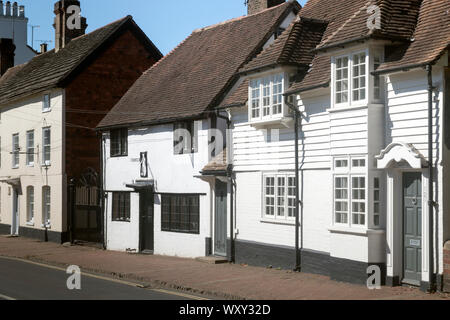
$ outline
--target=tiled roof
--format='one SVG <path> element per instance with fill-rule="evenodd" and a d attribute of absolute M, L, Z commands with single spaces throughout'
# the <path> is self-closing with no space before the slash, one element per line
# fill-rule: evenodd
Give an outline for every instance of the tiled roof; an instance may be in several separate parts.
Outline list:
<path fill-rule="evenodd" d="M 222 172 L 226 171 L 228 167 L 227 162 L 227 148 L 224 148 L 221 153 L 211 160 L 211 162 L 206 165 L 201 171 L 205 174 L 217 172 Z"/>
<path fill-rule="evenodd" d="M 0 104 L 4 104 L 10 101 L 54 87 L 60 86 L 62 81 L 66 79 L 86 60 L 123 26 L 130 24 L 138 28 L 130 15 L 126 17 L 94 31 L 90 33 L 74 39 L 70 42 L 62 49 L 57 52 L 53 50 L 46 52 L 35 57 L 27 63 L 23 65 L 5 80 L 0 82 Z M 151 44 L 154 51 L 160 55 L 159 50 Z"/>
<path fill-rule="evenodd" d="M 424 0 L 421 7 L 417 26 L 413 35 L 413 39 L 412 43 L 404 48 L 400 48 L 391 55 L 387 57 L 386 63 L 382 64 L 377 71 L 386 71 L 399 68 L 421 64 L 433 63 L 441 57 L 443 53 L 447 50 L 450 44 L 450 0 Z"/>
<path fill-rule="evenodd" d="M 409 65 L 428 63 L 436 61 L 448 47 L 450 40 L 450 0 L 414 0 L 410 1 L 400 0 L 309 0 L 298 16 L 328 21 L 328 25 L 320 44 L 316 49 L 321 50 L 341 45 L 347 42 L 371 38 L 400 40 L 386 62 L 379 67 L 377 71 L 386 71 L 395 68 L 402 68 Z M 287 94 L 328 85 L 330 81 L 331 73 L 331 64 L 330 57 L 325 52 L 315 57 L 308 73 L 301 75 L 291 86 Z M 367 8 L 374 4 L 378 5 L 381 12 L 381 30 L 370 30 L 367 26 L 368 17 L 372 14 L 367 12 Z"/>
<path fill-rule="evenodd" d="M 279 65 L 293 65 L 298 66 L 310 64 L 314 57 L 313 49 L 321 42 L 322 37 L 327 25 L 325 22 L 297 17 L 276 41 L 240 70 L 241 73 L 244 73 L 270 66 Z"/>
<path fill-rule="evenodd" d="M 236 80 L 236 71 L 256 55 L 278 26 L 292 10 L 298 11 L 299 7 L 298 2 L 288 2 L 253 15 L 246 16 L 195 31 L 177 47 L 151 68 L 139 79 L 97 127 L 102 128 L 131 125 L 145 125 L 172 121 L 176 119 L 201 116 L 208 109 L 219 105 L 223 96 Z"/>
<path fill-rule="evenodd" d="M 226 97 L 220 105 L 219 107 L 222 108 L 237 106 L 243 106 L 248 100 L 248 94 L 249 80 L 245 80 L 233 91 Z"/>

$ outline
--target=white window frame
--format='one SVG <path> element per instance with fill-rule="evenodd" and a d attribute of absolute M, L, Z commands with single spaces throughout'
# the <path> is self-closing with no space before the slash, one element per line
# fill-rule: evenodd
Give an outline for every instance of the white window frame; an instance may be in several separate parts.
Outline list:
<path fill-rule="evenodd" d="M 45 93 L 42 98 L 42 112 L 47 113 L 45 112 L 50 112 L 52 110 L 51 105 L 51 94 L 49 93 Z M 48 106 L 46 106 L 46 100 L 48 97 Z"/>
<path fill-rule="evenodd" d="M 370 217 L 369 200 L 369 183 L 367 171 L 368 167 L 367 157 L 363 156 L 349 156 L 345 157 L 337 157 L 333 159 L 333 166 L 334 170 L 333 179 L 333 225 L 352 228 L 367 228 L 371 224 L 369 221 Z M 364 224 L 353 224 L 353 202 L 364 202 L 365 211 L 364 214 L 365 215 Z M 365 200 L 353 199 L 353 178 L 364 178 L 365 185 L 364 192 Z M 347 217 L 347 222 L 343 223 L 337 222 L 336 202 L 340 200 L 347 201 L 348 206 Z M 336 178 L 347 178 L 347 195 L 348 199 L 336 199 Z M 348 160 L 348 166 L 340 168 L 336 166 L 336 161 L 344 161 Z M 353 166 L 353 161 L 365 161 L 365 167 Z"/>
<path fill-rule="evenodd" d="M 19 168 L 20 164 L 20 137 L 18 133 L 16 133 L 12 135 L 12 168 L 15 169 Z M 17 148 L 16 145 L 16 137 L 17 139 Z"/>
<path fill-rule="evenodd" d="M 263 175 L 263 190 L 262 194 L 263 196 L 262 215 L 263 219 L 271 221 L 290 222 L 295 220 L 295 174 L 287 173 L 267 173 Z M 267 204 L 266 199 L 268 196 L 266 192 L 268 187 L 267 182 L 268 177 L 274 179 L 274 194 L 269 196 L 274 199 L 274 215 L 267 215 Z M 280 194 L 280 190 L 279 179 L 284 179 L 283 203 L 282 207 L 279 206 Z M 294 180 L 294 190 L 293 195 L 289 195 L 289 182 L 290 178 Z M 283 215 L 279 215 L 279 209 L 283 209 Z M 292 216 L 289 215 L 290 211 L 294 212 Z M 293 206 L 289 204 L 293 202 Z M 292 191 L 292 185 L 291 188 Z"/>
<path fill-rule="evenodd" d="M 35 149 L 35 132 L 34 130 L 30 130 L 26 132 L 26 164 L 31 167 L 34 166 L 35 154 L 34 155 Z M 29 142 L 31 141 L 30 137 L 31 133 L 33 138 L 32 140 L 32 144 Z"/>
<path fill-rule="evenodd" d="M 51 127 L 46 127 L 42 128 L 42 166 L 50 166 L 51 164 Z M 48 131 L 50 135 L 49 142 L 49 144 L 46 144 L 45 141 L 45 135 L 46 131 Z M 45 156 L 46 154 L 46 148 L 48 148 L 48 152 L 49 158 L 47 161 Z"/>
<path fill-rule="evenodd" d="M 273 74 L 259 78 L 250 80 L 249 89 L 249 109 L 248 113 L 249 121 L 252 122 L 276 119 L 280 119 L 286 116 L 287 113 L 283 94 L 285 90 L 287 82 L 286 73 L 280 71 L 279 73 Z M 275 113 L 273 109 L 281 107 L 281 113 Z M 276 86 L 278 86 L 281 85 L 281 92 L 275 92 Z M 281 77 L 281 83 L 274 81 L 279 77 Z M 274 103 L 275 99 L 281 99 L 276 104 Z M 267 105 L 267 99 L 269 99 L 269 105 Z M 266 109 L 269 113 L 265 113 Z M 255 110 L 260 110 L 256 112 Z M 256 116 L 252 115 L 256 114 Z"/>
<path fill-rule="evenodd" d="M 372 216 L 372 222 L 371 220 L 372 225 L 376 228 L 381 228 L 382 226 L 382 180 L 380 176 L 375 176 L 372 178 L 373 184 L 373 189 L 372 187 L 373 192 L 372 211 L 373 209 Z M 378 223 L 379 224 L 375 223 L 375 218 L 378 217 Z M 375 181 L 378 180 L 378 187 L 377 189 Z M 377 201 L 376 195 L 378 192 L 378 199 Z M 378 211 L 377 213 L 376 206 L 378 206 Z"/>
<path fill-rule="evenodd" d="M 369 100 L 369 92 L 372 90 L 369 90 L 369 73 L 370 69 L 369 48 L 355 51 L 345 54 L 333 57 L 332 60 L 332 103 L 335 108 L 343 107 L 367 105 Z M 365 99 L 355 100 L 353 98 L 353 91 L 354 73 L 353 69 L 354 65 L 354 55 L 365 54 Z M 337 59 L 348 58 L 348 80 L 347 95 L 348 97 L 347 102 L 338 103 L 336 98 L 337 92 Z"/>
<path fill-rule="evenodd" d="M 43 186 L 42 189 L 42 219 L 43 223 L 42 226 L 45 227 L 50 227 L 51 225 L 51 187 L 49 186 Z"/>
<path fill-rule="evenodd" d="M 27 194 L 26 193 L 27 207 L 27 224 L 33 224 L 34 226 L 35 208 L 35 190 L 33 186 L 28 186 L 26 190 Z M 31 197 L 32 194 L 32 199 Z"/>

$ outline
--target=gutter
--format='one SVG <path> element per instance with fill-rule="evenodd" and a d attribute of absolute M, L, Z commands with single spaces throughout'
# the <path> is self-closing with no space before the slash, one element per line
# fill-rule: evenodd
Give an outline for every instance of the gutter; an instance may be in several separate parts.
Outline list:
<path fill-rule="evenodd" d="M 299 163 L 299 142 L 298 144 L 299 136 L 299 120 L 301 123 L 301 113 L 295 106 L 288 102 L 289 96 L 285 96 L 285 102 L 288 107 L 294 112 L 295 132 L 295 182 L 296 196 L 295 219 L 295 266 L 294 271 L 301 272 L 301 265 L 302 259 L 300 250 L 303 249 L 303 234 L 304 236 L 303 227 L 303 223 L 300 224 L 300 206 L 301 202 L 299 196 L 299 172 L 300 168 Z M 300 234 L 300 227 L 301 229 L 302 245 L 300 249 L 299 238 Z M 302 219 L 303 221 L 303 214 Z"/>

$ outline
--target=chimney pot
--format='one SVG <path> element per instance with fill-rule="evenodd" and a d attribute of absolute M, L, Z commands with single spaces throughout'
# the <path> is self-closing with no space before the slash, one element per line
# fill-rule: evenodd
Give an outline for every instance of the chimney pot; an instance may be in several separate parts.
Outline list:
<path fill-rule="evenodd" d="M 67 22 L 67 20 L 71 17 L 72 13 L 68 13 L 68 8 L 74 5 L 80 7 L 80 2 L 76 0 L 61 0 L 56 2 L 54 6 L 55 20 L 54 19 L 55 37 L 55 51 L 57 52 L 63 48 L 73 39 L 80 36 L 84 35 L 87 28 L 86 18 L 80 16 L 81 22 L 81 29 L 69 29 Z"/>
<path fill-rule="evenodd" d="M 13 39 L 9 39 L 4 38 L 0 39 L 0 76 L 4 75 L 8 69 L 14 66 L 15 46 L 13 42 Z"/>
<path fill-rule="evenodd" d="M 40 45 L 41 51 L 41 53 L 43 53 L 47 52 L 48 48 L 48 47 L 47 43 L 43 43 Z"/>
<path fill-rule="evenodd" d="M 0 16 L 4 16 L 4 6 L 3 1 L 0 1 Z"/>
<path fill-rule="evenodd" d="M 249 15 L 255 14 L 262 11 L 267 9 L 281 4 L 285 2 L 285 0 L 247 0 L 248 14 Z"/>
<path fill-rule="evenodd" d="M 12 8 L 13 8 L 12 12 L 12 16 L 14 17 L 18 17 L 18 6 L 17 2 L 14 2 Z"/>

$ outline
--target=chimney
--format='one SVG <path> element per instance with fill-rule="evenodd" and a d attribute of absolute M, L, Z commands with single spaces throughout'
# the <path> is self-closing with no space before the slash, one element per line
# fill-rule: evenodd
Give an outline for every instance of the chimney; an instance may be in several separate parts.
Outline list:
<path fill-rule="evenodd" d="M 14 66 L 15 46 L 13 42 L 13 39 L 9 39 L 4 38 L 0 39 L 0 76 L 4 75 L 8 69 Z"/>
<path fill-rule="evenodd" d="M 55 37 L 55 51 L 57 52 L 62 49 L 73 39 L 80 36 L 84 35 L 87 28 L 86 18 L 79 16 L 80 28 L 75 25 L 77 18 L 73 16 L 77 13 L 73 11 L 68 12 L 70 7 L 73 6 L 80 8 L 80 1 L 74 0 L 61 0 L 56 2 L 54 6 L 55 20 L 54 19 Z"/>
<path fill-rule="evenodd" d="M 248 14 L 249 15 L 255 14 L 264 10 L 281 4 L 285 2 L 285 0 L 247 0 Z"/>
<path fill-rule="evenodd" d="M 6 2 L 5 11 L 5 16 L 10 17 L 11 15 L 11 5 L 10 1 L 8 1 Z"/>
<path fill-rule="evenodd" d="M 48 47 L 47 43 L 43 43 L 40 45 L 41 53 L 46 53 L 48 48 Z"/>

